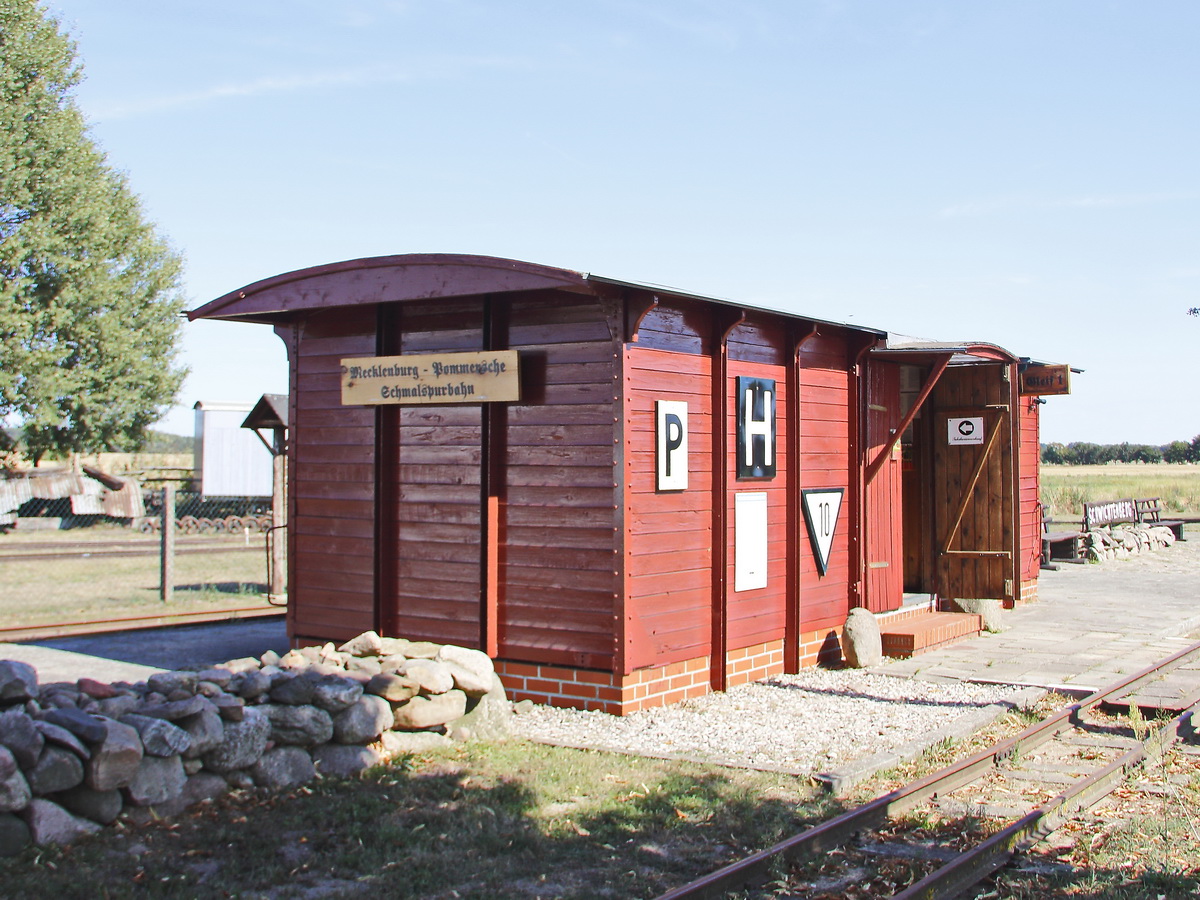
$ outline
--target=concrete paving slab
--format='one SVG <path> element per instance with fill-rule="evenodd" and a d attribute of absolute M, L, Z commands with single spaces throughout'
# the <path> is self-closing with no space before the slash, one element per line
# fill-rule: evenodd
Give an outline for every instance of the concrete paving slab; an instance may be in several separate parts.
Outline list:
<path fill-rule="evenodd" d="M 1047 688 L 1066 685 L 1102 687 L 1138 671 L 1193 642 L 1188 636 L 1200 629 L 1200 530 L 1189 526 L 1188 541 L 1125 560 L 1085 566 L 1066 566 L 1041 573 L 1038 602 L 1002 614 L 1005 630 L 997 635 L 985 635 L 907 659 L 886 661 L 872 671 L 902 677 L 952 677 L 964 680 L 1039 685 Z"/>

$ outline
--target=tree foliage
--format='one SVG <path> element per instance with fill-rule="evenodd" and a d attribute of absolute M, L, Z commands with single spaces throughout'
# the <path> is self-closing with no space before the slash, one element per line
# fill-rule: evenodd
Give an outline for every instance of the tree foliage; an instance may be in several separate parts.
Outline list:
<path fill-rule="evenodd" d="M 1088 442 L 1073 442 L 1069 444 L 1049 443 L 1041 445 L 1041 462 L 1048 464 L 1077 465 L 1094 465 L 1112 462 L 1135 463 L 1155 463 L 1159 462 L 1176 463 L 1200 462 L 1200 434 L 1189 442 L 1177 440 L 1162 446 L 1127 443 L 1102 445 Z"/>
<path fill-rule="evenodd" d="M 177 392 L 185 375 L 174 350 L 180 329 L 182 261 L 144 218 L 138 199 L 91 139 L 72 93 L 82 76 L 73 45 L 35 0 L 0 0 L 0 420 L 21 426 L 26 446 L 35 457 L 49 451 L 134 450 Z"/>

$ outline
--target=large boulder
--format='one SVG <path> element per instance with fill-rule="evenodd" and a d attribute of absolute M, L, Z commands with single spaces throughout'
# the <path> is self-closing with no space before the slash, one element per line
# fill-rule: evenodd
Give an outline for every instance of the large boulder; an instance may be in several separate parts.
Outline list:
<path fill-rule="evenodd" d="M 46 746 L 43 751 L 36 765 L 24 773 L 32 793 L 40 796 L 74 788 L 84 781 L 84 768 L 80 758 L 68 750 L 55 746 Z"/>
<path fill-rule="evenodd" d="M 394 716 L 391 706 L 387 700 L 382 697 L 371 694 L 367 694 L 360 697 L 354 705 L 338 713 L 333 719 L 334 741 L 344 744 L 365 744 L 375 740 L 382 733 L 392 727 Z"/>
<path fill-rule="evenodd" d="M 144 751 L 147 756 L 166 757 L 182 754 L 190 748 L 192 738 L 187 731 L 166 720 L 133 714 L 129 714 L 121 718 L 121 722 L 136 729 L 143 743 Z"/>
<path fill-rule="evenodd" d="M 45 738 L 35 725 L 33 719 L 21 710 L 11 710 L 0 715 L 0 744 L 9 748 L 21 769 L 28 769 L 35 765 L 40 757 L 45 742 Z"/>
<path fill-rule="evenodd" d="M 0 660 L 0 703 L 10 703 L 23 702 L 38 696 L 38 686 L 36 670 L 29 664 L 13 660 Z"/>
<path fill-rule="evenodd" d="M 105 735 L 102 741 L 92 747 L 92 756 L 87 765 L 86 782 L 93 790 L 103 791 L 127 787 L 137 775 L 143 756 L 143 747 L 137 731 L 132 727 L 113 720 L 103 719 L 105 726 Z"/>
<path fill-rule="evenodd" d="M 56 794 L 52 799 L 73 814 L 103 824 L 112 823 L 120 814 L 124 804 L 123 796 L 120 790 L 115 789 L 103 791 L 97 791 L 83 784 L 69 790 Z"/>
<path fill-rule="evenodd" d="M 864 608 L 858 607 L 850 611 L 843 630 L 842 650 L 847 666 L 853 668 L 864 668 L 878 665 L 882 660 L 882 640 L 878 622 L 870 611 Z"/>
<path fill-rule="evenodd" d="M 310 705 L 291 706 L 279 705 L 266 705 L 261 708 L 270 720 L 271 726 L 270 739 L 278 744 L 309 746 L 326 743 L 332 739 L 334 731 L 332 716 L 324 710 Z"/>
<path fill-rule="evenodd" d="M 313 705 L 331 714 L 336 714 L 354 705 L 363 694 L 363 684 L 351 678 L 329 675 L 318 680 L 313 689 L 312 700 Z"/>
<path fill-rule="evenodd" d="M 10 750 L 6 747 L 0 745 L 0 812 L 7 812 L 18 811 L 26 807 L 32 798 L 32 792 L 24 775 L 18 766 L 15 758 Z"/>
<path fill-rule="evenodd" d="M 960 611 L 981 616 L 983 628 L 990 633 L 999 633 L 1006 630 L 1002 618 L 1002 609 L 1000 601 L 996 599 L 959 598 L 951 601 L 952 605 Z"/>
<path fill-rule="evenodd" d="M 382 754 L 370 747 L 355 745 L 327 744 L 313 749 L 312 756 L 317 772 L 326 777 L 349 777 L 357 775 L 366 769 L 378 764 L 383 760 Z"/>
<path fill-rule="evenodd" d="M 503 740 L 511 736 L 513 712 L 502 683 L 498 675 L 492 673 L 490 683 L 490 690 L 484 695 L 476 700 L 468 700 L 468 710 L 465 715 L 447 724 L 447 733 L 456 740 Z"/>
<path fill-rule="evenodd" d="M 394 727 L 399 730 L 422 730 L 446 724 L 462 717 L 466 711 L 466 695 L 457 689 L 430 697 L 417 696 L 395 708 Z"/>
<path fill-rule="evenodd" d="M 225 722 L 221 743 L 202 757 L 206 768 L 218 773 L 225 773 L 246 768 L 254 764 L 265 750 L 271 731 L 271 721 L 261 709 L 253 707 L 246 710 L 245 718 L 240 722 Z"/>
<path fill-rule="evenodd" d="M 303 748 L 292 746 L 282 746 L 266 751 L 255 765 L 249 771 L 256 785 L 273 789 L 280 789 L 309 781 L 316 775 L 312 756 Z"/>
<path fill-rule="evenodd" d="M 481 651 L 452 645 L 444 645 L 439 652 L 437 660 L 446 664 L 453 678 L 455 688 L 462 690 L 470 697 L 481 697 L 492 689 L 494 670 L 494 666 L 490 657 Z"/>
<path fill-rule="evenodd" d="M 102 827 L 94 821 L 74 816 L 57 804 L 45 799 L 37 798 L 32 801 L 27 809 L 21 815 L 29 829 L 32 840 L 38 846 L 69 843 L 81 836 L 98 832 Z"/>
<path fill-rule="evenodd" d="M 187 780 L 180 756 L 166 757 L 147 756 L 143 760 L 138 773 L 133 781 L 125 790 L 128 800 L 134 806 L 142 807 L 165 803 L 175 799 L 180 795 Z"/>
<path fill-rule="evenodd" d="M 31 835 L 28 827 L 22 819 L 11 813 L 0 813 L 0 857 L 14 856 L 24 850 L 31 842 Z"/>
<path fill-rule="evenodd" d="M 443 663 L 430 659 L 409 659 L 401 673 L 419 683 L 421 694 L 442 694 L 454 689 L 454 678 L 448 667 Z"/>

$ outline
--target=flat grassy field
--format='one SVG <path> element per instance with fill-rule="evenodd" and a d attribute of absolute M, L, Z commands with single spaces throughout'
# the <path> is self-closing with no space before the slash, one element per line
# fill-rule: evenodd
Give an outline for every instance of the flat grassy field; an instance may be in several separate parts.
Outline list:
<path fill-rule="evenodd" d="M 241 535 L 203 537 L 203 543 L 219 548 L 199 553 L 178 553 L 175 559 L 174 599 L 166 606 L 159 597 L 160 565 L 158 554 L 128 557 L 97 556 L 23 560 L 4 557 L 19 552 L 42 552 L 47 543 L 59 549 L 78 543 L 95 544 L 98 553 L 107 541 L 134 542 L 156 551 L 158 538 L 131 533 L 128 528 L 103 527 L 0 536 L 0 566 L 4 587 L 0 594 L 0 620 L 6 628 L 172 613 L 197 612 L 266 605 L 266 564 L 263 537 L 253 535 L 248 545 Z M 180 538 L 177 547 L 188 547 L 188 539 Z"/>
<path fill-rule="evenodd" d="M 1057 519 L 1081 518 L 1083 503 L 1126 498 L 1160 497 L 1165 509 L 1173 513 L 1200 516 L 1200 465 L 1190 464 L 1114 464 L 1082 466 L 1041 465 L 1041 500 L 1049 509 L 1050 515 Z"/>

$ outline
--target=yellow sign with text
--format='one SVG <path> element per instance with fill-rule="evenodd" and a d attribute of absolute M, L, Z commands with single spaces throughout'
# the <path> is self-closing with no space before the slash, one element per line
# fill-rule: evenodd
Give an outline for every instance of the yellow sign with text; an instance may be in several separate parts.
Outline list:
<path fill-rule="evenodd" d="M 348 358 L 341 360 L 342 405 L 417 404 L 440 405 L 458 403 L 510 402 L 519 400 L 518 350 L 507 351 L 422 354 L 385 357 Z"/>
<path fill-rule="evenodd" d="M 1019 391 L 1022 396 L 1057 395 L 1070 395 L 1070 367 L 1066 365 L 1031 365 L 1020 372 Z"/>

